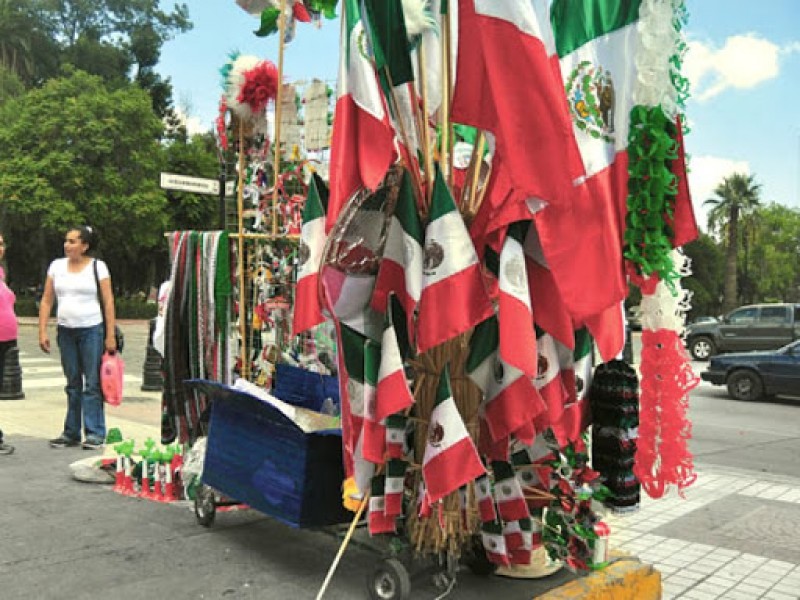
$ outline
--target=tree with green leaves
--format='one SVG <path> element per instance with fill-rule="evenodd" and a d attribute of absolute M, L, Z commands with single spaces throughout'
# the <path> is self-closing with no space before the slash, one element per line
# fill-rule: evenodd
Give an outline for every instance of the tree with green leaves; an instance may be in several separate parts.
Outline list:
<path fill-rule="evenodd" d="M 152 111 L 149 95 L 133 84 L 110 90 L 100 78 L 78 71 L 68 71 L 63 78 L 51 80 L 41 87 L 6 101 L 0 108 L 0 203 L 6 234 L 20 251 L 9 253 L 10 262 L 30 251 L 41 258 L 33 267 L 38 273 L 27 273 L 27 278 L 41 279 L 47 262 L 60 254 L 64 231 L 77 224 L 93 224 L 100 230 L 100 251 L 113 270 L 115 286 L 121 291 L 146 288 L 154 278 L 149 251 L 162 247 L 168 220 L 164 195 L 158 186 L 161 148 L 158 142 L 164 126 Z M 33 265 L 16 263 L 13 268 L 22 278 Z M 20 246 L 32 246 L 24 252 Z"/>
<path fill-rule="evenodd" d="M 757 300 L 771 302 L 800 302 L 800 235 L 800 209 L 792 208 L 773 203 L 758 209 L 755 214 L 757 218 L 752 236 L 749 259 L 751 271 L 758 274 L 754 279 Z"/>
<path fill-rule="evenodd" d="M 741 173 L 734 173 L 723 180 L 714 190 L 715 197 L 707 200 L 703 204 L 711 207 L 708 216 L 709 231 L 726 238 L 725 282 L 724 288 L 723 311 L 728 312 L 739 304 L 737 268 L 740 239 L 739 234 L 739 224 L 741 218 L 753 212 L 760 205 L 761 184 L 756 183 L 754 176 Z"/>
<path fill-rule="evenodd" d="M 699 316 L 716 316 L 720 314 L 721 308 L 721 301 L 724 279 L 723 273 L 724 267 L 724 260 L 723 253 L 716 241 L 707 234 L 701 233 L 697 239 L 684 246 L 683 250 L 691 260 L 692 276 L 683 280 L 682 284 L 692 292 L 690 319 Z"/>
<path fill-rule="evenodd" d="M 175 3 L 170 12 L 160 9 L 161 0 L 27 0 L 27 4 L 39 27 L 53 40 L 58 61 L 54 74 L 64 65 L 71 65 L 81 70 L 100 76 L 109 84 L 124 84 L 132 80 L 151 95 L 153 111 L 161 118 L 168 116 L 172 106 L 172 90 L 170 82 L 155 71 L 163 44 L 179 33 L 188 31 L 192 28 L 186 4 Z"/>

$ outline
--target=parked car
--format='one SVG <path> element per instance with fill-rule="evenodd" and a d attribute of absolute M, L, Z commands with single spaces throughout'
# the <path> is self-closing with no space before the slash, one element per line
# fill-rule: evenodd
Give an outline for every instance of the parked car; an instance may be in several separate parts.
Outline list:
<path fill-rule="evenodd" d="M 776 349 L 800 338 L 800 304 L 764 304 L 740 307 L 719 320 L 691 324 L 686 329 L 686 345 L 695 360 L 707 360 L 717 353 Z"/>
<path fill-rule="evenodd" d="M 715 385 L 726 385 L 729 395 L 738 400 L 757 400 L 765 396 L 784 395 L 800 397 L 800 341 L 796 341 L 777 350 L 764 352 L 736 353 L 712 357 L 708 369 L 701 373 L 701 378 Z"/>
<path fill-rule="evenodd" d="M 717 317 L 709 316 L 698 316 L 691 320 L 690 324 L 711 323 L 718 321 Z"/>

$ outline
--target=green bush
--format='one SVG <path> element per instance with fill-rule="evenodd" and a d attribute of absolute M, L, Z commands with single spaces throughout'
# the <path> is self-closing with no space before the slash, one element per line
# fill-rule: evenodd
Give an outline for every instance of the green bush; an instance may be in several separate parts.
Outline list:
<path fill-rule="evenodd" d="M 115 298 L 116 315 L 118 319 L 144 319 L 148 320 L 154 318 L 157 314 L 157 305 L 154 303 L 149 303 L 139 298 Z M 15 305 L 15 311 L 18 317 L 34 317 L 38 316 L 38 307 L 35 298 L 26 295 L 22 295 L 17 297 Z"/>

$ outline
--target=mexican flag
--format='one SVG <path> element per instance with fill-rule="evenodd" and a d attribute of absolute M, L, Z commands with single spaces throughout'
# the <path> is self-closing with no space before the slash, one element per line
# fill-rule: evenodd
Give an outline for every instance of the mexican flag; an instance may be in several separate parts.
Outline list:
<path fill-rule="evenodd" d="M 295 295 L 295 302 L 292 326 L 292 337 L 310 328 L 323 322 L 325 318 L 322 314 L 318 292 L 320 264 L 327 237 L 325 231 L 325 214 L 317 186 L 316 178 L 312 176 L 303 212 L 303 221 L 298 255 L 299 265 Z"/>
<path fill-rule="evenodd" d="M 440 171 L 437 169 L 425 240 L 425 252 L 423 266 L 423 286 L 420 298 L 417 335 L 417 346 L 421 353 L 462 334 L 494 313 L 485 287 L 476 251 L 466 227 Z"/>
<path fill-rule="evenodd" d="M 491 490 L 491 483 L 486 473 L 475 480 L 474 487 L 475 495 L 477 503 L 481 522 L 493 522 L 497 520 L 497 515 Z"/>
<path fill-rule="evenodd" d="M 480 410 L 493 440 L 497 441 L 506 438 L 532 422 L 545 408 L 543 401 L 530 379 L 521 371 L 503 360 L 499 354 L 500 330 L 497 317 L 493 316 L 477 325 L 470 341 L 470 352 L 467 359 L 466 368 L 467 374 L 483 392 L 484 398 L 480 406 Z"/>
<path fill-rule="evenodd" d="M 533 546 L 532 541 L 532 534 L 533 526 L 532 519 L 522 519 L 522 520 L 506 523 L 504 525 L 503 531 L 508 551 L 511 564 L 516 565 L 525 565 L 530 564 Z"/>
<path fill-rule="evenodd" d="M 413 323 L 413 315 L 420 298 L 422 285 L 422 278 L 424 231 L 419 216 L 412 188 L 411 178 L 408 171 L 404 171 L 399 193 L 393 214 L 387 229 L 384 252 L 380 265 L 370 306 L 381 312 L 386 309 L 388 293 L 394 292 L 406 313 L 409 325 Z M 413 327 L 408 327 L 409 333 L 413 333 Z"/>
<path fill-rule="evenodd" d="M 345 472 L 348 477 L 354 477 L 357 488 L 361 494 L 366 493 L 375 469 L 374 464 L 364 458 L 364 440 L 363 436 L 365 407 L 365 357 L 368 338 L 343 324 L 337 322 L 337 333 L 340 395 L 342 402 L 342 436 Z"/>
<path fill-rule="evenodd" d="M 539 353 L 539 370 L 533 381 L 534 385 L 539 392 L 547 408 L 546 413 L 542 415 L 546 420 L 546 427 L 560 422 L 565 404 L 568 398 L 561 376 L 558 346 L 554 338 L 543 331 L 537 340 Z"/>
<path fill-rule="evenodd" d="M 463 485 L 482 475 L 485 471 L 473 442 L 464 424 L 451 392 L 449 370 L 449 366 L 445 366 L 438 385 L 435 404 L 430 416 L 427 439 L 423 459 L 422 471 L 429 501 L 433 503 L 453 492 Z"/>
<path fill-rule="evenodd" d="M 378 373 L 377 392 L 376 419 L 382 420 L 392 414 L 406 410 L 414 404 L 414 398 L 410 390 L 405 374 L 402 355 L 393 321 L 393 312 L 391 304 L 394 300 L 394 295 L 389 296 L 389 306 L 386 311 L 381 348 L 380 365 Z"/>
<path fill-rule="evenodd" d="M 389 460 L 386 464 L 386 472 L 384 498 L 385 498 L 385 512 L 386 516 L 399 516 L 402 512 L 402 503 L 404 491 L 404 483 L 408 462 L 401 460 Z"/>
<path fill-rule="evenodd" d="M 342 31 L 337 102 L 334 111 L 334 125 L 332 135 L 330 170 L 330 200 L 325 229 L 330 231 L 343 207 L 354 193 L 362 187 L 376 189 L 395 158 L 394 135 L 386 109 L 378 78 L 374 70 L 366 38 L 364 20 L 358 0 L 343 0 Z"/>
<path fill-rule="evenodd" d="M 405 442 L 407 418 L 404 414 L 395 414 L 387 417 L 385 422 L 386 434 L 386 452 L 388 457 L 396 459 L 402 458 L 406 451 L 406 446 Z"/>
<path fill-rule="evenodd" d="M 628 293 L 623 269 L 622 243 L 627 207 L 628 181 L 628 145 L 630 115 L 634 105 L 634 88 L 639 77 L 638 68 L 645 50 L 639 25 L 642 0 L 619 1 L 611 0 L 577 3 L 572 0 L 555 0 L 551 8 L 553 29 L 573 132 L 587 177 L 574 188 L 572 211 L 546 210 L 535 216 L 550 268 L 559 284 L 564 300 L 578 323 L 619 303 Z M 680 189 L 675 212 L 684 215 L 686 203 L 691 204 L 687 189 Z M 668 20 L 658 24 L 664 33 L 671 33 L 672 24 Z M 666 64 L 670 56 L 655 56 Z M 582 234 L 573 235 L 577 227 Z M 598 345 L 604 346 L 598 335 Z"/>
<path fill-rule="evenodd" d="M 495 482 L 494 491 L 498 512 L 502 520 L 506 522 L 529 518 L 529 510 L 521 487 L 515 476 L 512 465 L 504 461 L 492 461 L 492 466 Z"/>
<path fill-rule="evenodd" d="M 368 514 L 368 527 L 370 535 L 374 535 L 388 533 L 394 533 L 396 530 L 396 517 L 385 513 L 385 498 L 384 494 L 385 482 L 385 478 L 382 474 L 371 479 L 371 495 L 369 499 Z"/>
<path fill-rule="evenodd" d="M 381 417 L 378 413 L 379 407 L 379 398 L 377 392 L 379 368 L 382 354 L 380 344 L 368 339 L 364 342 L 364 359 L 362 392 L 363 396 L 363 428 L 362 432 L 363 444 L 363 455 L 366 460 L 379 465 L 383 464 L 384 458 L 386 431 Z"/>
<path fill-rule="evenodd" d="M 500 332 L 499 353 L 502 360 L 507 364 L 519 370 L 528 377 L 534 377 L 537 371 L 537 361 L 536 340 L 523 243 L 530 222 L 517 222 L 509 225 L 505 241 L 499 256 L 499 289 L 498 312 Z"/>
<path fill-rule="evenodd" d="M 481 529 L 481 539 L 488 559 L 491 563 L 504 566 L 508 566 L 510 562 L 504 538 L 502 525 L 498 522 L 492 523 L 483 523 Z"/>
<path fill-rule="evenodd" d="M 458 4 L 459 36 L 460 41 L 452 111 L 453 120 L 493 133 L 496 140 L 496 155 L 506 166 L 511 188 L 521 193 L 516 197 L 523 202 L 532 195 L 552 205 L 568 205 L 572 182 L 583 174 L 572 136 L 572 128 L 560 78 L 549 12 L 550 0 L 460 0 Z"/>
<path fill-rule="evenodd" d="M 565 406 L 559 420 L 551 423 L 551 427 L 561 447 L 572 441 L 577 441 L 589 422 L 589 408 L 587 397 L 593 374 L 593 339 L 586 327 L 574 332 L 574 351 L 557 343 L 556 344 L 561 372 L 560 375 L 566 394 Z"/>

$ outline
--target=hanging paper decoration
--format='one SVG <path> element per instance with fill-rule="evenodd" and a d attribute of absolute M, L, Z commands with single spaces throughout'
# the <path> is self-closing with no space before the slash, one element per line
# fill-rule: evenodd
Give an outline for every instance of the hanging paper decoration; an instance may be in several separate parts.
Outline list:
<path fill-rule="evenodd" d="M 278 73 L 277 68 L 272 62 L 248 55 L 233 55 L 230 60 L 221 71 L 223 77 L 224 97 L 228 107 L 239 119 L 246 121 L 266 122 L 265 110 L 269 101 L 276 98 L 278 87 Z"/>

